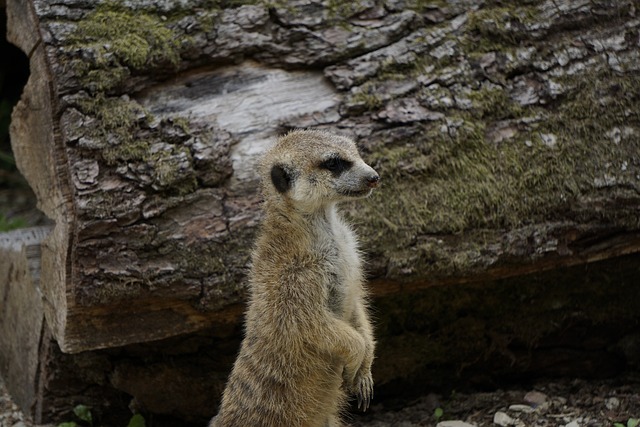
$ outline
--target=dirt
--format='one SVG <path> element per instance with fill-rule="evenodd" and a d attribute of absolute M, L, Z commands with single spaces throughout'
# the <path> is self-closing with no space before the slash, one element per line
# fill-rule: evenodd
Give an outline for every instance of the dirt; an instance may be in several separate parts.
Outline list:
<path fill-rule="evenodd" d="M 576 379 L 565 379 L 553 381 L 541 381 L 530 387 L 516 387 L 512 389 L 473 393 L 453 393 L 449 396 L 430 395 L 422 397 L 401 407 L 396 402 L 396 408 L 385 407 L 385 403 L 373 407 L 370 414 L 353 421 L 352 427 L 401 427 L 434 426 L 441 422 L 439 427 L 494 426 L 541 426 L 591 427 L 610 426 L 619 423 L 626 427 L 631 418 L 630 427 L 633 423 L 633 419 L 640 417 L 640 376 L 628 374 L 621 379 L 590 381 Z M 438 418 L 436 411 L 442 413 Z"/>
<path fill-rule="evenodd" d="M 511 389 L 472 393 L 452 393 L 447 396 L 432 394 L 411 401 L 389 400 L 376 404 L 364 415 L 352 415 L 350 421 L 351 427 L 465 427 L 473 426 L 556 427 L 633 427 L 636 419 L 640 418 L 640 374 L 628 374 L 621 378 L 605 380 L 564 379 L 551 381 L 540 381 L 529 387 L 515 387 Z M 0 378 L 0 427 L 42 427 L 29 422 L 10 399 Z"/>

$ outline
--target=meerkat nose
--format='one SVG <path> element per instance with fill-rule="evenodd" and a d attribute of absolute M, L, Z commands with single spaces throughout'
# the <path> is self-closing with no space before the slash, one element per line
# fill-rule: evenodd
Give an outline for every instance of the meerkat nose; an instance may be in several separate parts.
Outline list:
<path fill-rule="evenodd" d="M 367 180 L 368 185 L 370 188 L 374 188 L 377 187 L 380 180 L 380 179 L 379 175 L 375 174 L 368 177 Z"/>

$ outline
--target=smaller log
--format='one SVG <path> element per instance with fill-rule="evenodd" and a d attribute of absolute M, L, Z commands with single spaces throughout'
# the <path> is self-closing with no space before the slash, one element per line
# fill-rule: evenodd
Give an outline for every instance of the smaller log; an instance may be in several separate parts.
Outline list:
<path fill-rule="evenodd" d="M 0 234 L 0 257 L 3 261 L 0 265 L 0 301 L 2 305 L 0 312 L 0 373 L 13 398 L 21 408 L 36 409 L 38 398 L 38 388 L 43 337 L 46 333 L 45 329 L 43 300 L 40 288 L 40 263 L 41 243 L 51 231 L 51 227 L 44 226 L 17 230 L 7 233 Z"/>

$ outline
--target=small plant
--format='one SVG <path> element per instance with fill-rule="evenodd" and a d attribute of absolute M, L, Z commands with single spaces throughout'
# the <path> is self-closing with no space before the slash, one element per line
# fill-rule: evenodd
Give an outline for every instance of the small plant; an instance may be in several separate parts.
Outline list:
<path fill-rule="evenodd" d="M 444 410 L 440 407 L 437 407 L 434 411 L 434 417 L 437 423 L 441 420 L 444 414 Z"/>
<path fill-rule="evenodd" d="M 77 405 L 73 410 L 74 415 L 77 417 L 80 424 L 74 421 L 66 422 L 59 424 L 58 427 L 78 427 L 88 425 L 89 427 L 93 427 L 93 418 L 91 410 L 88 406 L 84 405 Z M 138 414 L 134 414 L 128 423 L 127 427 L 146 427 L 145 419 L 142 415 Z"/>
<path fill-rule="evenodd" d="M 130 420 L 127 427 L 146 427 L 145 420 L 143 416 L 139 414 L 135 414 Z"/>
<path fill-rule="evenodd" d="M 73 412 L 77 418 L 90 426 L 93 426 L 93 417 L 90 408 L 84 405 L 78 405 L 74 407 Z M 80 426 L 74 421 L 69 422 L 65 422 L 58 425 L 58 427 L 76 427 Z"/>
<path fill-rule="evenodd" d="M 640 419 L 638 418 L 629 418 L 627 421 L 626 425 L 621 423 L 614 423 L 614 427 L 638 427 L 636 426 L 640 425 Z"/>
<path fill-rule="evenodd" d="M 5 216 L 5 214 L 0 212 L 0 232 L 4 232 L 13 230 L 26 227 L 28 223 L 24 219 L 20 218 L 12 218 Z"/>

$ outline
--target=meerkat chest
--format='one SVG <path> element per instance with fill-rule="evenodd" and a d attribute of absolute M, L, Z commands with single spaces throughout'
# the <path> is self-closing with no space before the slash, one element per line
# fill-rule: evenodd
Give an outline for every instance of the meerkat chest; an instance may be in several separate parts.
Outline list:
<path fill-rule="evenodd" d="M 328 230 L 324 238 L 325 277 L 327 278 L 327 303 L 330 310 L 339 317 L 348 318 L 353 309 L 354 302 L 359 297 L 361 282 L 361 263 L 354 234 L 348 227 L 337 220 Z"/>

